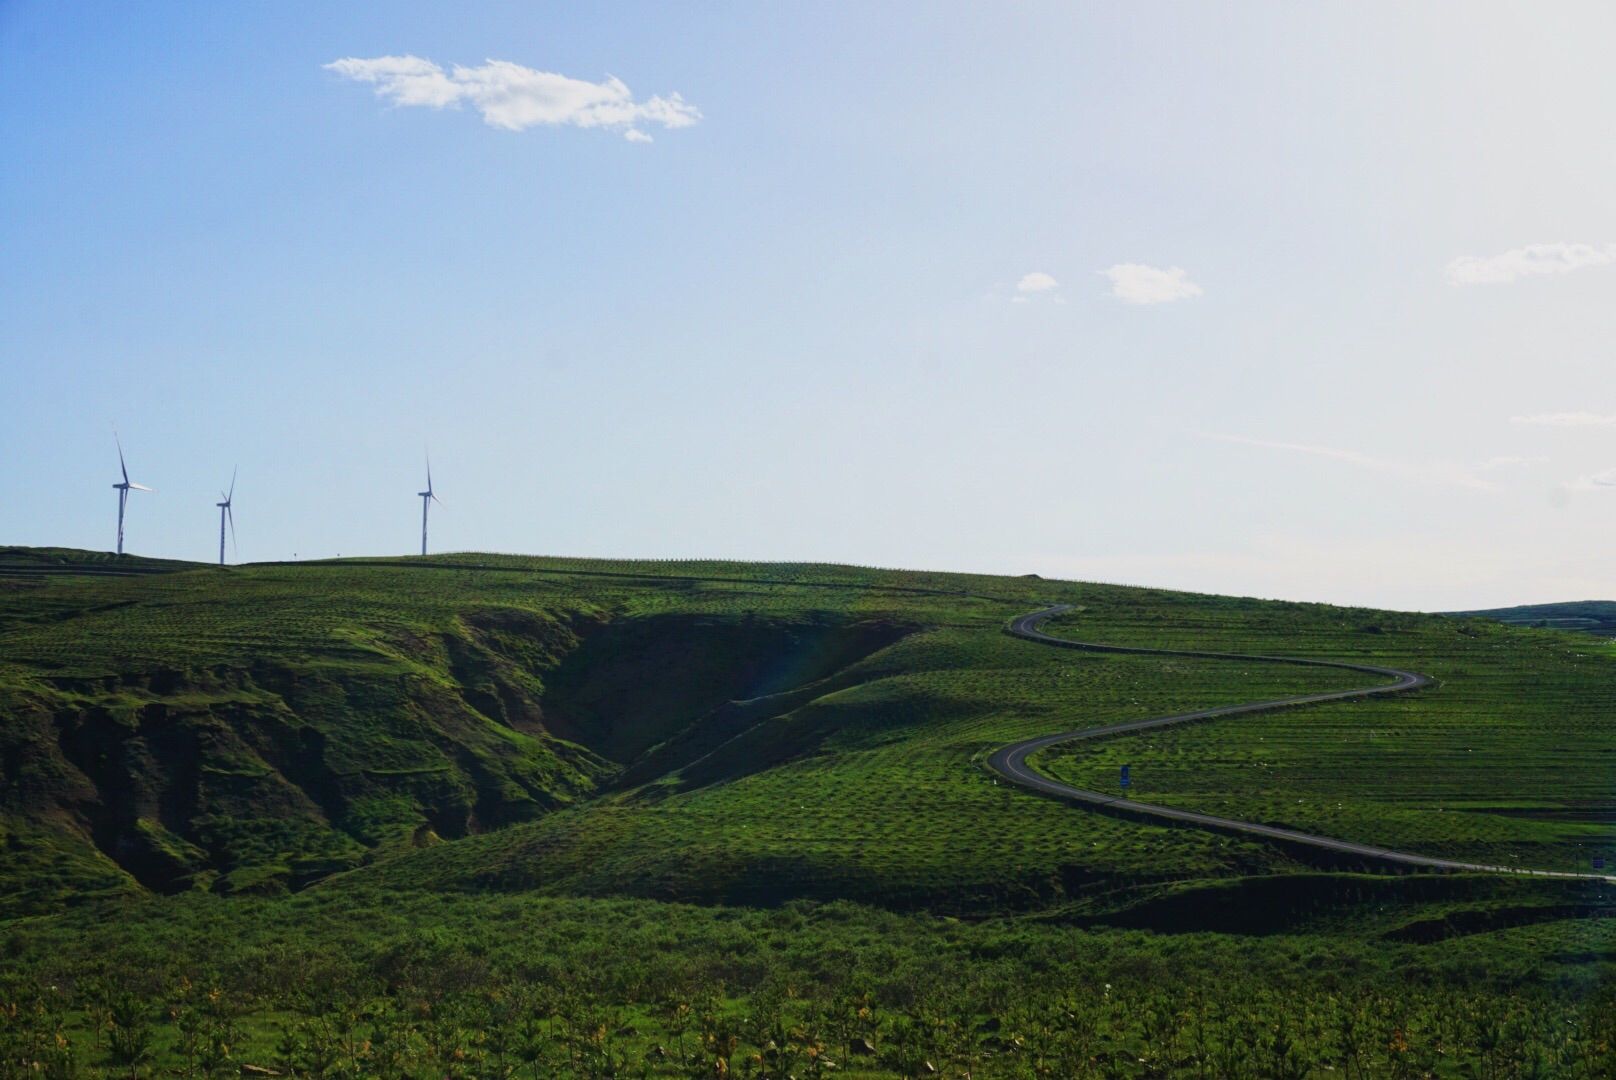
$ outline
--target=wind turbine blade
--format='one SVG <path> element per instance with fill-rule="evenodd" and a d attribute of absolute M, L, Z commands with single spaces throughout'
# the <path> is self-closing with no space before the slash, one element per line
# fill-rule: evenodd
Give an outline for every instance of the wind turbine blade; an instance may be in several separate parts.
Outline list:
<path fill-rule="evenodd" d="M 132 490 L 147 492 L 154 492 L 155 489 L 138 483 L 128 482 L 128 487 Z"/>
<path fill-rule="evenodd" d="M 233 494 L 234 482 L 235 484 L 237 473 L 237 468 L 233 466 L 232 478 L 229 491 L 225 498 L 227 504 L 229 503 Z"/>
<path fill-rule="evenodd" d="M 229 528 L 233 553 L 240 553 L 237 545 L 233 519 L 233 511 L 228 502 L 225 507 L 226 518 L 229 524 Z"/>
<path fill-rule="evenodd" d="M 124 482 L 128 485 L 129 481 L 126 467 L 121 449 L 121 442 L 115 429 L 115 443 L 117 446 L 120 463 L 120 469 L 122 473 Z"/>
<path fill-rule="evenodd" d="M 427 486 L 429 493 L 432 489 L 430 461 L 430 457 L 428 453 L 426 456 Z"/>
<path fill-rule="evenodd" d="M 434 494 L 429 497 L 431 497 L 431 501 L 436 503 L 443 506 L 443 501 Z"/>

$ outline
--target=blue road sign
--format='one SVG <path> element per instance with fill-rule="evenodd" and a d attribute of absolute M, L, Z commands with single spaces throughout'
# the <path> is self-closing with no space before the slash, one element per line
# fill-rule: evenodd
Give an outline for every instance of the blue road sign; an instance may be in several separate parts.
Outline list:
<path fill-rule="evenodd" d="M 1131 766 L 1127 764 L 1121 765 L 1120 776 L 1120 786 L 1123 788 L 1128 788 L 1131 782 L 1130 771 Z"/>

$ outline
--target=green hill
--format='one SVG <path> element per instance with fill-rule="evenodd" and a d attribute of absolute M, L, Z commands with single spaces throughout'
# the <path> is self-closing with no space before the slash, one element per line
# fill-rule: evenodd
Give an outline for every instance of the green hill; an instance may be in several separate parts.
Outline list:
<path fill-rule="evenodd" d="M 1512 625 L 1545 629 L 1576 630 L 1608 636 L 1616 635 L 1616 601 L 1576 601 L 1570 602 L 1529 605 L 1451 613 L 1458 617 L 1492 619 Z"/>
<path fill-rule="evenodd" d="M 1004 791 L 974 763 L 997 744 L 1067 726 L 1355 685 L 1363 676 L 1326 669 L 1049 650 L 1002 634 L 1007 618 L 1051 601 L 1075 604 L 1054 630 L 1098 642 L 1358 659 L 1415 668 L 1438 677 L 1441 688 L 1396 700 L 1352 702 L 1121 739 L 1047 755 L 1046 770 L 1106 788 L 1123 760 L 1133 763 L 1135 794 L 1432 854 L 1547 868 L 1582 867 L 1610 841 L 1612 650 L 1584 639 L 1514 633 L 1492 623 L 1057 582 L 792 565 L 617 563 L 482 556 L 252 566 L 227 569 L 10 550 L 0 566 L 49 565 L 51 573 L 6 577 L 0 687 L 11 903 L 36 911 L 83 890 L 296 891 L 341 870 L 429 888 L 507 888 L 719 902 L 841 897 L 957 910 L 1105 896 L 1203 877 L 1303 869 L 1307 856 L 1198 832 L 1107 819 Z"/>
<path fill-rule="evenodd" d="M 858 606 L 815 585 L 759 610 L 738 610 L 746 579 L 712 582 L 532 561 L 219 568 L 112 564 L 12 551 L 0 566 L 48 565 L 48 575 L 19 570 L 6 584 L 0 677 L 12 898 L 25 906 L 119 883 L 164 892 L 201 888 L 219 892 L 295 888 L 382 851 L 477 833 L 537 817 L 634 776 L 666 777 L 712 750 L 768 709 L 734 702 L 806 702 L 827 692 L 844 669 L 916 628 Z"/>
<path fill-rule="evenodd" d="M 875 1047 L 861 1076 L 921 1075 L 903 1039 L 941 1056 L 943 1023 L 964 1025 L 981 1075 L 1080 1075 L 1076 1065 L 1035 1067 L 1020 1057 L 1047 1009 L 1143 1039 L 1155 972 L 1171 971 L 1184 992 L 1227 994 L 1268 1032 L 1299 1001 L 1319 1069 L 1341 1008 L 1376 1024 L 1375 994 L 1403 993 L 1421 971 L 1399 1038 L 1458 1044 L 1453 993 L 1476 1015 L 1505 1016 L 1503 981 L 1538 987 L 1551 1014 L 1609 977 L 1609 903 L 1602 885 L 1475 875 L 1405 874 L 1260 841 L 1082 811 L 997 784 L 980 763 L 998 745 L 1050 731 L 1361 684 L 1364 675 L 1297 665 L 1056 650 L 1004 634 L 1008 619 L 1054 602 L 1075 605 L 1049 632 L 1095 642 L 1361 660 L 1431 673 L 1439 685 L 1410 695 L 1237 718 L 1044 753 L 1039 768 L 1105 790 L 1129 762 L 1137 797 L 1431 854 L 1539 868 L 1580 869 L 1615 853 L 1616 646 L 1590 638 L 1459 619 L 1040 580 L 794 564 L 598 561 L 479 555 L 213 567 L 30 549 L 0 550 L 0 999 L 60 986 L 63 1037 L 110 1054 L 92 1020 L 98 987 L 125 987 L 153 1007 L 207 981 L 234 988 L 243 1042 L 261 1062 L 288 1030 L 312 1047 L 318 1032 L 282 1019 L 289 1009 L 325 1024 L 348 999 L 367 1041 L 394 1007 L 420 1055 L 451 1002 L 461 1033 L 495 1030 L 488 1009 L 553 988 L 546 1038 L 567 1045 L 568 1075 L 622 1075 L 589 1057 L 610 1043 L 659 1075 L 677 1075 L 720 1042 L 675 1054 L 668 1000 L 708 1009 L 705 1039 L 762 1011 L 821 1028 L 845 1065 L 855 1036 Z M 833 1018 L 862 992 L 884 1004 L 867 1029 Z M 758 1061 L 797 1035 L 736 1029 Z M 1128 1002 L 1125 1022 L 1106 997 L 1060 998 L 1110 982 Z M 1252 982 L 1213 990 L 1231 962 Z M 1014 1048 L 993 1032 L 1013 1019 L 1023 1033 Z"/>

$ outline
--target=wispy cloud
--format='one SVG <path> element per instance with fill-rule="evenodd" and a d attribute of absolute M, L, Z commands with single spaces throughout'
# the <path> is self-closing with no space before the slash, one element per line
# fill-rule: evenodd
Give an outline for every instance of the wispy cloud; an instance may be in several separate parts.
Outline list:
<path fill-rule="evenodd" d="M 1189 279 L 1186 271 L 1179 267 L 1162 268 L 1138 263 L 1124 263 L 1114 265 L 1100 272 L 1111 280 L 1111 295 L 1130 303 L 1139 304 L 1155 304 L 1202 296 L 1202 288 Z"/>
<path fill-rule="evenodd" d="M 1219 442 L 1311 456 L 1339 462 L 1375 472 L 1418 482 L 1459 487 L 1476 490 L 1491 490 L 1497 485 L 1485 475 L 1503 469 L 1543 463 L 1545 458 L 1502 456 L 1471 464 L 1444 462 L 1409 462 L 1382 458 L 1352 450 L 1318 445 L 1269 440 L 1222 433 L 1200 433 L 1201 437 Z"/>
<path fill-rule="evenodd" d="M 1011 302 L 1023 304 L 1031 302 L 1034 298 L 1043 295 L 1051 296 L 1057 304 L 1065 302 L 1056 294 L 1060 284 L 1052 275 L 1039 271 L 1033 271 L 1022 276 L 1016 284 L 1016 294 L 1011 297 Z"/>
<path fill-rule="evenodd" d="M 1512 424 L 1563 427 L 1616 426 L 1616 414 L 1599 414 L 1583 411 L 1520 415 L 1509 418 Z"/>
<path fill-rule="evenodd" d="M 323 66 L 346 79 L 374 86 L 377 97 L 396 105 L 440 109 L 470 103 L 488 125 L 516 132 L 535 126 L 567 126 L 621 130 L 629 141 L 650 142 L 651 138 L 639 126 L 658 125 L 668 129 L 688 127 L 701 120 L 701 112 L 676 93 L 636 101 L 627 86 L 615 76 L 598 83 L 534 69 L 507 61 L 489 60 L 477 67 L 455 65 L 447 70 L 429 59 L 409 55 L 339 59 Z"/>
<path fill-rule="evenodd" d="M 1525 277 L 1562 274 L 1589 267 L 1605 265 L 1616 262 L 1616 244 L 1595 244 L 1558 242 L 1531 244 L 1490 256 L 1461 256 L 1447 263 L 1446 276 L 1449 283 L 1458 286 L 1507 283 Z"/>

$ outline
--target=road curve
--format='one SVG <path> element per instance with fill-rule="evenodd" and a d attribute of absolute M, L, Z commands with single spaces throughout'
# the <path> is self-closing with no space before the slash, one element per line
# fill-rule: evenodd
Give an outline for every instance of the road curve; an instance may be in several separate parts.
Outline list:
<path fill-rule="evenodd" d="M 1014 619 L 1007 628 L 1011 635 L 1048 645 L 1085 651 L 1294 664 L 1349 670 L 1379 676 L 1390 681 L 1363 688 L 1269 700 L 1044 735 L 1009 745 L 994 752 L 987 761 L 988 768 L 1007 780 L 1036 793 L 1116 813 L 1167 820 L 1225 832 L 1262 837 L 1414 868 L 1469 872 L 1485 872 L 1616 882 L 1616 875 L 1537 870 L 1443 859 L 1138 801 L 1073 787 L 1038 773 L 1027 764 L 1027 756 L 1056 744 L 1132 733 L 1179 724 L 1321 703 L 1403 693 L 1432 685 L 1433 680 L 1422 674 L 1369 665 L 1277 656 L 1113 646 L 1080 642 L 1047 635 L 1038 627 L 1049 618 L 1071 609 L 1071 605 L 1056 605 Z"/>

